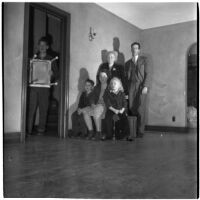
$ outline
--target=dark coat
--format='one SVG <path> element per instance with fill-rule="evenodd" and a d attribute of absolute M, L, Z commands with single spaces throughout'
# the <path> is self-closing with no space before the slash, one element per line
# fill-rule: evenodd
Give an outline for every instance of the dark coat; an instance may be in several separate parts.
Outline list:
<path fill-rule="evenodd" d="M 86 92 L 83 92 L 80 97 L 79 101 L 78 108 L 84 108 L 88 106 L 91 106 L 92 101 L 91 96 L 92 96 L 92 92 L 87 95 Z"/>
<path fill-rule="evenodd" d="M 142 87 L 149 87 L 150 78 L 149 73 L 149 67 L 148 69 L 146 58 L 143 56 L 139 56 L 137 61 L 136 64 L 131 60 L 133 59 L 128 60 L 125 64 L 125 71 L 126 87 L 129 88 L 130 88 L 131 85 L 138 84 Z"/>
<path fill-rule="evenodd" d="M 126 101 L 124 92 L 119 91 L 117 94 L 116 94 L 112 92 L 107 89 L 104 94 L 103 98 L 107 108 L 111 107 L 110 106 L 116 109 L 121 110 L 123 108 L 125 108 L 126 110 L 127 106 L 127 101 Z"/>

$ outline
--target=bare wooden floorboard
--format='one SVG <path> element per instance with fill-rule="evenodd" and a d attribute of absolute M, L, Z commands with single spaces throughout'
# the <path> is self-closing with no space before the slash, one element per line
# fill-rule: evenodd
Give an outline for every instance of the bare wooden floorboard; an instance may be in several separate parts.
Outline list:
<path fill-rule="evenodd" d="M 77 139 L 60 139 L 55 137 L 45 136 L 33 136 L 29 138 L 25 144 L 13 143 L 8 143 L 4 144 L 4 197 L 42 197 L 77 198 L 195 198 L 197 194 L 197 142 L 196 133 L 181 134 L 165 133 L 162 134 L 146 133 L 143 138 L 137 139 L 133 142 L 121 141 L 110 141 L 100 142 Z"/>

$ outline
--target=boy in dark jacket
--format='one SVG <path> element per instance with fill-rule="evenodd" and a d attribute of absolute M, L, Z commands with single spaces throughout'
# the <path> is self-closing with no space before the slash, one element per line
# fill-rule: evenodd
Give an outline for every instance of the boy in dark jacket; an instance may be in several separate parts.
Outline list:
<path fill-rule="evenodd" d="M 84 120 L 83 115 L 83 110 L 86 108 L 91 106 L 91 96 L 94 85 L 94 82 L 92 80 L 88 79 L 85 82 L 85 90 L 81 95 L 80 97 L 77 111 L 75 111 L 72 115 L 72 136 L 76 136 L 75 137 L 79 136 L 83 136 L 83 137 L 87 136 L 87 127 Z"/>

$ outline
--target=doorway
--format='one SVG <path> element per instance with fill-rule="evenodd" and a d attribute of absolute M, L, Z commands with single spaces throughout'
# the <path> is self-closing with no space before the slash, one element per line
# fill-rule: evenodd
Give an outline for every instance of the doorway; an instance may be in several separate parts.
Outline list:
<path fill-rule="evenodd" d="M 70 15 L 67 13 L 48 4 L 42 3 L 26 3 L 25 5 L 24 46 L 24 61 L 22 83 L 23 81 L 22 92 L 22 107 L 21 130 L 21 142 L 25 141 L 26 136 L 27 124 L 28 118 L 27 117 L 29 101 L 28 72 L 28 68 L 29 61 L 37 51 L 37 45 L 40 38 L 45 36 L 48 40 L 49 44 L 48 54 L 54 57 L 58 56 L 59 59 L 56 61 L 59 69 L 58 81 L 58 85 L 52 86 L 50 94 L 50 100 L 46 125 L 46 135 L 58 136 L 62 138 L 65 138 L 67 130 L 68 114 L 67 112 L 68 108 L 68 88 L 69 66 L 69 49 Z M 39 113 L 37 109 L 34 126 L 37 126 L 39 117 Z"/>
<path fill-rule="evenodd" d="M 197 122 L 197 43 L 194 43 L 189 49 L 187 56 L 187 127 L 190 128 L 196 128 Z"/>

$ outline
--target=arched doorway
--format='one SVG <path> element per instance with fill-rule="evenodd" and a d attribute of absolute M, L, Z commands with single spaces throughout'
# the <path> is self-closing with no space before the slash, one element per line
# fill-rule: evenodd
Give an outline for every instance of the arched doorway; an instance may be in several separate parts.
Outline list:
<path fill-rule="evenodd" d="M 191 45 L 188 51 L 187 56 L 187 124 L 188 128 L 196 128 L 197 124 L 197 43 L 196 43 L 192 45 Z"/>

